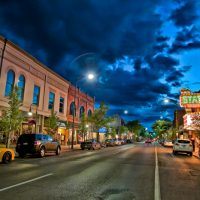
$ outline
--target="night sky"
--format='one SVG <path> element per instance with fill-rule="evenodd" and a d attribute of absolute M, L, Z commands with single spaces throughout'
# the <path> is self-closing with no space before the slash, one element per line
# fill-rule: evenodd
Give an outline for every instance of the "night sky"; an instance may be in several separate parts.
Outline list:
<path fill-rule="evenodd" d="M 22 0 L 18 1 L 8 0 L 0 0 L 0 35 L 4 36 L 18 45 L 53 70 L 73 83 L 80 77 L 89 72 L 94 72 L 96 75 L 96 81 L 90 83 L 83 79 L 78 84 L 81 90 L 95 97 L 97 102 L 103 101 L 109 105 L 110 109 L 109 114 L 119 114 L 126 120 L 132 120 L 139 119 L 145 126 L 150 127 L 152 122 L 161 118 L 173 118 L 173 110 L 177 107 L 173 102 L 178 99 L 180 89 L 183 87 L 196 91 L 200 89 L 200 75 L 199 71 L 200 61 L 200 22 L 199 15 L 200 1 L 196 0 L 144 0 L 140 1 L 128 0 L 53 0 Z M 171 103 L 166 104 L 162 101 L 166 98 L 171 99 Z M 123 110 L 128 110 L 128 115 L 123 114 Z"/>

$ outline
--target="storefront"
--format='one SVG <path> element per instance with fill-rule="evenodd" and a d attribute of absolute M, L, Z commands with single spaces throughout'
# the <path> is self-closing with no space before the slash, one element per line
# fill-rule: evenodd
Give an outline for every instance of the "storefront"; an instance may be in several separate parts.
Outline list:
<path fill-rule="evenodd" d="M 199 154 L 200 150 L 200 93 L 198 92 L 191 92 L 190 90 L 184 89 L 182 91 L 181 89 L 180 103 L 181 107 L 185 108 L 186 113 L 183 117 L 184 121 L 184 126 L 183 131 L 184 129 L 184 135 L 183 133 L 184 138 L 188 138 L 193 142 L 194 146 L 194 152 L 197 156 Z"/>

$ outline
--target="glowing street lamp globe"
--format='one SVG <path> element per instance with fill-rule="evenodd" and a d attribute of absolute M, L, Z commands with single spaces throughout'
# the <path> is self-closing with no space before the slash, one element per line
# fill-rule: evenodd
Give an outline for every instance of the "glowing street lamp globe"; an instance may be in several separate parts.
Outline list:
<path fill-rule="evenodd" d="M 90 80 L 94 79 L 94 74 L 90 73 L 89 75 L 88 73 L 88 79 Z"/>

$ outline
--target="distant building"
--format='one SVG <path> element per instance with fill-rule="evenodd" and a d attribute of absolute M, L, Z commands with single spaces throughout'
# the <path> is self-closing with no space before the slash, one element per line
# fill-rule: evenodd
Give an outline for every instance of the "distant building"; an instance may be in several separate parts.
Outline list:
<path fill-rule="evenodd" d="M 25 119 L 21 127 L 20 134 L 28 132 L 45 132 L 45 120 L 50 116 L 52 108 L 55 111 L 60 121 L 59 123 L 58 136 L 64 145 L 70 140 L 71 126 L 66 127 L 65 123 L 72 124 L 72 118 L 71 105 L 73 101 L 75 88 L 71 83 L 60 76 L 23 50 L 11 42 L 6 40 L 2 37 L 0 37 L 0 118 L 2 114 L 2 110 L 5 110 L 8 106 L 8 96 L 14 85 L 17 85 L 19 89 L 19 97 L 22 102 L 21 110 L 22 110 Z M 87 115 L 91 115 L 94 110 L 94 99 L 90 97 L 86 94 L 78 90 L 76 94 L 76 111 L 75 126 L 77 130 L 81 112 Z M 29 112 L 33 112 L 32 116 L 27 115 Z M 77 143 L 78 138 L 77 133 L 75 137 Z"/>

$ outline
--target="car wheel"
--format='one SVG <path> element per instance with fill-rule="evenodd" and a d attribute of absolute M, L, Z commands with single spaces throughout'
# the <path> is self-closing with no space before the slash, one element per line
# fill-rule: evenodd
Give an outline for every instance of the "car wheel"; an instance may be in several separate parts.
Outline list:
<path fill-rule="evenodd" d="M 61 151 L 60 147 L 57 147 L 56 151 L 56 155 L 60 155 L 60 151 Z"/>
<path fill-rule="evenodd" d="M 173 154 L 176 155 L 178 153 L 175 151 L 173 151 Z"/>
<path fill-rule="evenodd" d="M 191 152 L 188 154 L 191 156 L 194 154 Z"/>
<path fill-rule="evenodd" d="M 12 154 L 9 152 L 5 152 L 2 159 L 2 162 L 6 164 L 10 162 L 12 157 Z"/>
<path fill-rule="evenodd" d="M 46 148 L 42 147 L 40 149 L 40 157 L 44 157 L 45 155 L 45 149 Z"/>
<path fill-rule="evenodd" d="M 84 148 L 80 148 L 83 150 L 84 150 Z"/>

